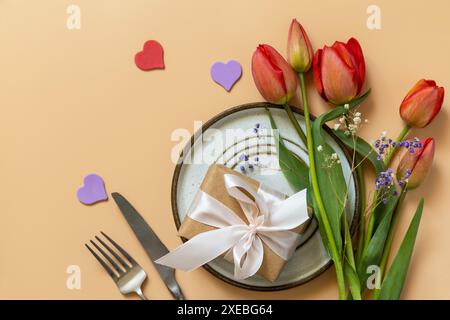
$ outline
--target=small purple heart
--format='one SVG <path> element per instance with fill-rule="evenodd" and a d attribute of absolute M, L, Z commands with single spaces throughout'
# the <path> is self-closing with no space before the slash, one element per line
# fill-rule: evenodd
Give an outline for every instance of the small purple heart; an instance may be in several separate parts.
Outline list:
<path fill-rule="evenodd" d="M 100 201 L 108 200 L 108 196 L 106 192 L 104 182 L 102 178 L 96 174 L 90 174 L 84 177 L 84 185 L 78 189 L 77 194 L 78 199 L 81 203 L 90 205 Z"/>
<path fill-rule="evenodd" d="M 217 83 L 222 86 L 225 90 L 230 91 L 234 84 L 238 81 L 242 74 L 242 68 L 239 62 L 234 60 L 230 60 L 226 64 L 222 62 L 215 62 L 212 66 L 210 71 L 212 79 Z"/>

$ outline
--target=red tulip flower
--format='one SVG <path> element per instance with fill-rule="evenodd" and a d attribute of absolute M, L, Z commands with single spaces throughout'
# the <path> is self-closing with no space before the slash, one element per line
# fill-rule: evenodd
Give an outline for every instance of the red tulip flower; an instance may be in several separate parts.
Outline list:
<path fill-rule="evenodd" d="M 435 149 L 435 143 L 433 138 L 428 138 L 420 141 L 421 147 L 414 150 L 405 151 L 401 157 L 399 164 L 397 168 L 397 178 L 402 185 L 407 179 L 407 189 L 413 189 L 419 186 L 422 182 L 426 176 L 433 161 Z"/>
<path fill-rule="evenodd" d="M 409 126 L 413 127 L 422 128 L 428 125 L 435 117 L 439 112 L 442 106 L 444 95 L 444 88 L 436 85 L 435 81 L 422 79 L 416 83 L 416 84 L 408 93 L 404 99 L 400 107 L 400 114 L 402 118 Z"/>
<path fill-rule="evenodd" d="M 288 60 L 293 69 L 298 73 L 303 72 L 307 72 L 310 68 L 312 63 L 313 57 L 313 51 L 308 37 L 305 31 L 300 23 L 295 19 L 293 19 L 290 26 L 288 37 L 288 41 L 287 52 Z"/>
<path fill-rule="evenodd" d="M 297 76 L 286 60 L 272 47 L 265 44 L 263 44 L 258 46 L 252 57 L 252 72 L 255 83 L 262 96 L 269 102 L 282 105 L 288 103 L 295 94 L 297 87 Z"/>
<path fill-rule="evenodd" d="M 354 38 L 350 38 L 347 43 L 340 42 L 336 42 L 330 47 L 326 46 L 322 49 L 319 49 L 314 56 L 313 63 L 314 80 L 319 94 L 328 102 L 334 105 L 341 105 L 349 102 L 357 97 L 361 93 L 365 78 L 365 63 L 363 54 L 359 42 Z"/>

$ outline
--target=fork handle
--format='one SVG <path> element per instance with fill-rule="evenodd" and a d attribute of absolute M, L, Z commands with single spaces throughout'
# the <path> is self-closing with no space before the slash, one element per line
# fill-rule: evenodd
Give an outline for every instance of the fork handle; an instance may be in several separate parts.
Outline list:
<path fill-rule="evenodd" d="M 141 289 L 142 288 L 139 288 L 135 291 L 136 293 L 141 299 L 142 300 L 148 300 L 147 298 L 143 293 Z"/>

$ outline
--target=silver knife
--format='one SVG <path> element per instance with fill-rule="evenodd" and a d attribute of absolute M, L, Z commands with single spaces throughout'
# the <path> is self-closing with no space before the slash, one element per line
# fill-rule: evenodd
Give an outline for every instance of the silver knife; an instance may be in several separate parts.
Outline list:
<path fill-rule="evenodd" d="M 184 296 L 175 278 L 175 269 L 170 267 L 157 264 L 153 262 L 169 252 L 166 246 L 161 241 L 152 229 L 137 211 L 121 194 L 115 192 L 111 194 L 117 205 L 138 239 L 158 272 L 163 281 L 175 299 L 180 300 L 185 300 Z"/>

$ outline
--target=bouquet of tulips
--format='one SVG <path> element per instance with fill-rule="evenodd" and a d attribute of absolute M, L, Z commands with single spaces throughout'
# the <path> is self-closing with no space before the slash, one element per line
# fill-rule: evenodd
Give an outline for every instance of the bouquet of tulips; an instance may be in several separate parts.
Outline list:
<path fill-rule="evenodd" d="M 387 137 L 385 131 L 372 143 L 367 142 L 356 134 L 363 122 L 359 108 L 371 91 L 364 91 L 365 69 L 364 56 L 359 42 L 353 37 L 345 43 L 337 41 L 331 46 L 325 46 L 314 53 L 307 35 L 302 26 L 294 19 L 289 29 L 286 59 L 268 44 L 259 45 L 252 57 L 252 73 L 256 86 L 264 98 L 271 103 L 283 105 L 296 131 L 307 147 L 309 159 L 309 167 L 284 146 L 282 138 L 279 142 L 279 155 L 285 159 L 280 166 L 288 181 L 297 189 L 307 188 L 309 206 L 313 208 L 324 243 L 334 263 L 340 299 L 399 299 L 404 285 L 420 221 L 424 203 L 421 198 L 407 231 L 391 265 L 387 269 L 387 263 L 391 253 L 391 246 L 402 203 L 409 191 L 418 187 L 424 179 L 433 161 L 435 146 L 434 138 L 420 139 L 416 137 L 407 139 L 412 128 L 420 129 L 430 124 L 440 111 L 444 95 L 444 89 L 431 80 L 420 80 L 407 94 L 400 107 L 400 115 L 406 124 L 395 140 Z M 323 127 L 330 121 L 335 121 L 333 133 L 353 152 L 351 170 L 359 172 L 362 202 L 357 237 L 352 237 L 344 209 L 348 200 L 348 183 L 344 177 L 340 161 L 332 147 L 326 141 Z M 311 68 L 317 93 L 330 105 L 330 111 L 311 119 L 305 75 Z M 289 105 L 290 100 L 295 96 L 299 83 L 306 126 L 306 133 L 302 130 Z M 375 172 L 373 199 L 366 206 L 363 169 L 363 163 L 369 163 Z M 276 124 L 271 117 L 272 126 L 276 129 Z"/>

